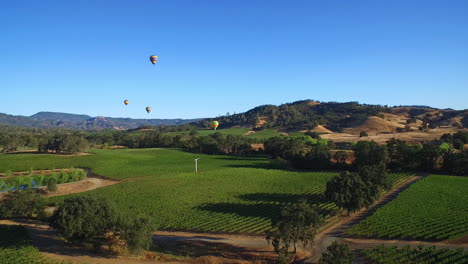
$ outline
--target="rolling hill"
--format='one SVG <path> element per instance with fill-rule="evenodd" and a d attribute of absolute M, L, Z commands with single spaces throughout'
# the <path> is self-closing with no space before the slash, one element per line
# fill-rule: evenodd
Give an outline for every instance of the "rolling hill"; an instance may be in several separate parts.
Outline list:
<path fill-rule="evenodd" d="M 143 126 L 173 125 L 188 124 L 201 128 L 207 128 L 212 120 L 220 121 L 219 129 L 238 127 L 256 131 L 267 129 L 273 129 L 286 132 L 292 131 L 314 130 L 322 133 L 345 132 L 354 134 L 363 131 L 379 133 L 390 133 L 407 125 L 416 130 L 424 121 L 433 127 L 460 127 L 468 128 L 468 110 L 439 109 L 427 106 L 398 106 L 392 107 L 377 105 L 361 104 L 357 102 L 322 102 L 310 100 L 303 100 L 277 106 L 273 105 L 264 105 L 256 107 L 243 113 L 221 116 L 215 118 L 197 119 L 133 119 L 129 118 L 95 117 L 85 115 L 49 112 L 40 112 L 30 116 L 16 116 L 5 114 L 0 114 L 0 124 L 18 126 L 42 128 L 55 128 L 59 127 L 88 130 L 115 129 L 123 130 L 128 129 L 133 129 Z"/>
<path fill-rule="evenodd" d="M 123 118 L 101 117 L 103 116 L 93 117 L 86 115 L 51 112 L 40 112 L 30 116 L 17 116 L 0 113 L 0 124 L 6 125 L 26 127 L 45 128 L 57 128 L 57 127 L 78 129 L 91 130 L 114 129 L 133 129 L 142 126 L 175 125 L 183 124 L 197 121 L 201 119 L 139 119 Z"/>

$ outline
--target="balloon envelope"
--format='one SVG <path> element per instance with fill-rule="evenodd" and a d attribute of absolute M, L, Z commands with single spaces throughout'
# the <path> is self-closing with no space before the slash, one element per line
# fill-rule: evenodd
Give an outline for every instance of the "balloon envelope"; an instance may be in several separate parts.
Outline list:
<path fill-rule="evenodd" d="M 150 60 L 153 65 L 157 63 L 158 59 L 158 56 L 154 55 L 151 55 L 150 58 Z"/>
<path fill-rule="evenodd" d="M 146 107 L 147 114 L 148 113 L 152 112 L 151 111 L 151 107 Z"/>
<path fill-rule="evenodd" d="M 212 121 L 210 125 L 210 126 L 216 130 L 219 125 L 219 122 L 217 121 Z"/>
<path fill-rule="evenodd" d="M 124 104 L 127 105 L 129 104 L 129 101 L 128 100 L 124 100 Z"/>

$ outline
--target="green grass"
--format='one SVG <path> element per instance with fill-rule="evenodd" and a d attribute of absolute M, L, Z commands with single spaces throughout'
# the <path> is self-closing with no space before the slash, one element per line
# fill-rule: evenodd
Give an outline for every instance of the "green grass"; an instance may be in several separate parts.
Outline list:
<path fill-rule="evenodd" d="M 459 249 L 445 249 L 447 248 L 437 249 L 434 247 L 424 247 L 420 246 L 416 248 L 410 248 L 409 246 L 403 247 L 388 247 L 380 246 L 375 248 L 365 250 L 361 253 L 374 264 L 398 264 L 402 263 L 409 264 L 464 264 L 468 263 L 468 253 L 461 248 Z"/>
<path fill-rule="evenodd" d="M 46 258 L 34 247 L 32 246 L 32 242 L 25 228 L 21 226 L 0 225 L 0 264 L 64 264 L 67 262 L 61 262 Z"/>
<path fill-rule="evenodd" d="M 119 150 L 95 150 L 95 155 L 68 157 L 39 154 L 28 154 L 0 155 L 0 168 L 16 171 L 33 166 L 36 169 L 71 167 L 88 167 L 98 174 L 117 179 L 136 179 L 84 193 L 99 197 L 108 198 L 115 202 L 121 211 L 134 215 L 149 214 L 158 228 L 168 230 L 188 230 L 210 232 L 239 233 L 264 233 L 270 226 L 271 220 L 276 217 L 281 206 L 305 198 L 328 210 L 336 210 L 334 204 L 325 202 L 323 195 L 327 181 L 338 173 L 332 172 L 292 172 L 275 168 L 267 159 L 259 157 L 240 157 L 194 154 L 172 149 L 123 149 Z M 194 159 L 199 157 L 200 173 L 194 173 Z M 403 179 L 406 174 L 393 174 L 394 179 Z M 64 197 L 51 198 L 51 202 L 60 202 Z"/>
<path fill-rule="evenodd" d="M 406 190 L 399 194 L 397 198 L 388 204 L 377 210 L 374 214 L 347 231 L 351 235 L 367 237 L 411 239 L 427 240 L 438 241 L 468 235 L 468 178 L 462 177 L 439 175 L 431 175 L 413 185 Z"/>

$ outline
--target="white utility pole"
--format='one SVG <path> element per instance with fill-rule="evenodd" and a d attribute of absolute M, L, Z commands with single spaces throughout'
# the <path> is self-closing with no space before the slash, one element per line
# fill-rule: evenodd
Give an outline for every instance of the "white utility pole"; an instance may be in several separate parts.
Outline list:
<path fill-rule="evenodd" d="M 197 158 L 193 161 L 195 161 L 195 171 L 197 174 L 198 170 L 198 162 L 199 158 Z"/>

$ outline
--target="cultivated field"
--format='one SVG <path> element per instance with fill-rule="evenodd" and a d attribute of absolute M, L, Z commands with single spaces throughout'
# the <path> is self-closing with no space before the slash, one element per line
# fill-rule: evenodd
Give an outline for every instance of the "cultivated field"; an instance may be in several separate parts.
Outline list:
<path fill-rule="evenodd" d="M 76 167 L 89 167 L 97 174 L 116 179 L 135 179 L 104 188 L 94 190 L 86 193 L 100 197 L 106 197 L 114 201 L 120 209 L 133 215 L 149 214 L 158 228 L 165 230 L 188 230 L 208 232 L 237 233 L 248 233 L 257 234 L 265 232 L 282 205 L 302 199 L 307 199 L 316 203 L 326 210 L 336 210 L 334 204 L 326 203 L 323 196 L 326 182 L 338 173 L 330 172 L 293 172 L 279 169 L 270 164 L 269 160 L 262 158 L 246 158 L 212 155 L 200 155 L 168 149 L 123 149 L 119 150 L 96 150 L 94 155 L 67 157 L 56 155 L 34 154 L 0 154 L 0 169 L 5 170 L 20 171 L 31 167 L 38 169 Z M 193 159 L 199 157 L 200 173 L 193 173 L 194 163 Z M 400 181 L 409 175 L 394 173 L 393 178 Z M 50 201 L 59 202 L 64 197 L 54 197 Z"/>
<path fill-rule="evenodd" d="M 378 210 L 371 216 L 349 230 L 348 233 L 352 235 L 367 237 L 390 238 L 413 239 L 437 241 L 456 238 L 468 235 L 468 197 L 467 193 L 468 187 L 468 178 L 462 177 L 439 175 L 431 175 L 413 185 L 408 189 L 403 192 L 393 201 Z"/>

